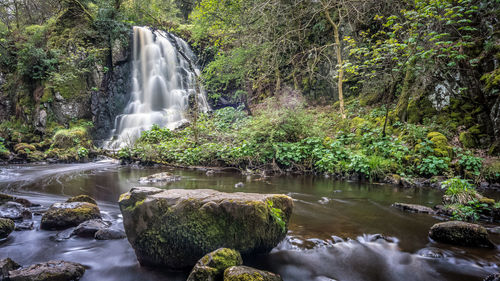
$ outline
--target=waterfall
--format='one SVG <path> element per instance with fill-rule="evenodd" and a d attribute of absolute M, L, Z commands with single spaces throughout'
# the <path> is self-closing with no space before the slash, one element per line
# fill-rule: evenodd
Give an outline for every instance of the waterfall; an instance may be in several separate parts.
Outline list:
<path fill-rule="evenodd" d="M 186 115 L 189 106 L 188 99 L 189 95 L 196 95 L 196 75 L 199 75 L 199 71 L 194 64 L 195 72 L 191 71 L 189 63 L 179 52 L 176 47 L 195 64 L 196 60 L 195 56 L 185 41 L 163 31 L 152 31 L 146 27 L 133 27 L 133 56 L 131 82 L 132 87 L 129 101 L 125 108 L 123 113 L 116 117 L 111 139 L 104 144 L 104 148 L 115 149 L 129 145 L 140 136 L 142 131 L 150 129 L 153 124 L 170 129 L 174 129 L 187 122 Z M 209 107 L 204 93 L 202 89 L 197 96 L 198 107 L 201 112 L 207 112 Z"/>

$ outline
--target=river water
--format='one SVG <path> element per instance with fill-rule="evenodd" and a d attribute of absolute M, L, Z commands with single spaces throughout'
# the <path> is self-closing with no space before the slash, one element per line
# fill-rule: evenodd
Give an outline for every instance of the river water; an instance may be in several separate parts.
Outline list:
<path fill-rule="evenodd" d="M 156 172 L 169 171 L 182 177 L 181 181 L 165 185 L 155 185 L 166 188 L 210 188 L 227 192 L 283 193 L 293 197 L 295 206 L 286 239 L 269 254 L 244 258 L 245 264 L 281 274 L 285 281 L 316 281 L 339 280 L 345 281 L 396 280 L 481 280 L 488 275 L 500 271 L 500 250 L 477 249 L 444 245 L 430 240 L 427 235 L 429 228 L 443 218 L 428 215 L 403 213 L 389 206 L 395 202 L 413 203 L 431 206 L 440 203 L 441 191 L 429 189 L 405 189 L 387 185 L 341 182 L 326 178 L 309 176 L 293 176 L 266 178 L 246 177 L 236 173 L 222 172 L 207 177 L 205 171 L 121 166 L 109 160 L 95 163 L 38 165 L 0 166 L 0 191 L 26 198 L 45 207 L 74 195 L 87 194 L 97 199 L 104 218 L 123 229 L 122 218 L 117 204 L 118 196 L 134 186 L 139 186 L 138 179 Z M 126 239 L 103 241 L 75 237 L 62 241 L 54 239 L 57 231 L 39 230 L 40 216 L 34 216 L 35 229 L 30 231 L 16 231 L 5 240 L 0 242 L 0 258 L 9 257 L 23 265 L 59 259 L 81 263 L 88 268 L 82 280 L 186 280 L 187 272 L 173 272 L 139 266 L 133 250 Z M 500 244 L 500 236 L 489 235 L 496 244 Z M 234 188 L 237 182 L 244 182 L 244 187 Z M 499 194 L 488 194 L 495 197 Z"/>

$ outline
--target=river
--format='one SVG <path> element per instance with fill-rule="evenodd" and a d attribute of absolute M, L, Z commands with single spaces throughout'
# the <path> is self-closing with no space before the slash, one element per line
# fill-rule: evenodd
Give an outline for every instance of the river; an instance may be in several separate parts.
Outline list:
<path fill-rule="evenodd" d="M 345 281 L 406 280 L 481 280 L 489 274 L 499 272 L 500 252 L 498 248 L 493 250 L 460 247 L 441 244 L 430 240 L 427 235 L 429 228 L 443 218 L 422 214 L 404 213 L 390 206 L 395 202 L 413 203 L 429 206 L 439 204 L 442 194 L 440 190 L 426 189 L 406 189 L 388 185 L 337 181 L 319 176 L 287 176 L 267 178 L 247 177 L 237 173 L 221 172 L 209 176 L 203 170 L 191 170 L 122 166 L 112 161 L 78 164 L 22 165 L 0 166 L 0 191 L 25 198 L 46 207 L 75 195 L 86 194 L 96 198 L 104 219 L 112 222 L 115 226 L 123 228 L 122 219 L 117 202 L 119 195 L 138 185 L 138 178 L 162 171 L 168 171 L 181 176 L 181 181 L 164 185 L 155 185 L 164 188 L 210 188 L 227 192 L 283 193 L 293 197 L 295 206 L 286 239 L 269 254 L 244 258 L 245 264 L 281 274 L 285 281 L 316 281 L 339 280 Z M 9 257 L 23 265 L 57 259 L 77 262 L 85 265 L 87 270 L 82 280 L 185 280 L 188 273 L 167 271 L 139 266 L 133 250 L 126 239 L 103 241 L 74 237 L 60 242 L 54 238 L 58 231 L 39 230 L 40 216 L 34 216 L 35 229 L 28 231 L 16 231 L 0 243 L 0 258 Z M 500 244 L 500 236 L 490 235 L 494 243 Z M 244 182 L 243 187 L 235 188 L 237 182 Z M 499 194 L 487 194 L 497 198 Z"/>

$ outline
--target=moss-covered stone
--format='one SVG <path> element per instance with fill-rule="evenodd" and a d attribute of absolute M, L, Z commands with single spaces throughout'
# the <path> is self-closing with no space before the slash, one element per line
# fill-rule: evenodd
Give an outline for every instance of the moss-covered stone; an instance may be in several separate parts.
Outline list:
<path fill-rule="evenodd" d="M 0 219 L 0 239 L 6 238 L 15 228 L 15 225 L 13 221 L 9 219 L 1 218 Z"/>
<path fill-rule="evenodd" d="M 244 266 L 234 266 L 225 270 L 224 275 L 224 281 L 283 281 L 280 275 L 271 272 L 259 270 L 250 267 Z"/>
<path fill-rule="evenodd" d="M 16 153 L 20 153 L 21 151 L 28 152 L 32 152 L 36 150 L 35 146 L 30 144 L 24 143 L 19 143 L 14 146 L 14 150 Z"/>
<path fill-rule="evenodd" d="M 464 246 L 477 247 L 493 248 L 494 245 L 489 239 L 487 230 L 483 227 L 479 225 L 475 224 L 458 221 L 450 221 L 446 222 L 438 223 L 432 226 L 429 232 L 429 237 L 439 242 Z"/>
<path fill-rule="evenodd" d="M 96 200 L 91 197 L 87 195 L 78 195 L 73 197 L 72 197 L 66 200 L 66 203 L 77 202 L 85 202 L 90 203 L 96 205 L 98 205 L 97 204 Z"/>
<path fill-rule="evenodd" d="M 84 202 L 74 202 L 70 203 L 56 203 L 51 206 L 48 211 L 43 214 L 41 221 L 41 229 L 61 229 L 69 227 L 76 226 L 85 221 L 92 219 L 100 219 L 101 217 L 99 209 L 95 204 Z"/>
<path fill-rule="evenodd" d="M 49 261 L 49 262 L 38 264 L 33 265 L 28 267 L 10 271 L 9 274 L 9 280 L 12 281 L 68 281 L 79 280 L 83 275 L 85 271 L 85 267 L 82 265 L 77 263 L 62 261 Z"/>
<path fill-rule="evenodd" d="M 466 148 L 473 148 L 477 146 L 477 145 L 476 141 L 473 135 L 466 131 L 467 132 L 461 132 L 459 136 L 460 143 Z"/>
<path fill-rule="evenodd" d="M 90 148 L 89 136 L 86 128 L 79 126 L 75 127 L 68 129 L 61 129 L 57 131 L 54 135 L 52 139 L 52 143 L 51 148 L 58 148 L 62 149 L 67 148 L 72 148 L 76 146 L 82 146 L 88 148 Z"/>
<path fill-rule="evenodd" d="M 0 205 L 6 202 L 10 201 L 14 201 L 15 199 L 15 197 L 6 194 L 0 193 Z"/>
<path fill-rule="evenodd" d="M 448 143 L 447 137 L 438 132 L 432 132 L 428 133 L 427 138 L 432 142 L 434 153 L 435 156 L 442 157 L 451 157 L 452 155 L 452 148 Z"/>
<path fill-rule="evenodd" d="M 155 265 L 166 266 L 170 268 L 184 268 L 191 267 L 205 254 L 221 247 L 232 248 L 244 254 L 252 253 L 267 252 L 277 245 L 285 236 L 288 222 L 292 211 L 293 203 L 290 197 L 283 195 L 272 195 L 248 193 L 225 193 L 207 189 L 191 190 L 174 189 L 168 190 L 148 187 L 132 188 L 130 192 L 120 197 L 119 205 L 123 215 L 125 228 L 128 238 L 136 253 L 139 262 L 144 265 Z M 272 208 L 280 210 L 280 219 L 275 218 Z M 272 202 L 272 206 L 267 202 Z"/>
<path fill-rule="evenodd" d="M 224 270 L 232 266 L 242 265 L 243 262 L 240 253 L 234 250 L 227 248 L 220 248 L 206 255 L 200 259 L 194 267 L 189 276 L 187 281 L 191 281 L 222 280 L 224 272 Z"/>

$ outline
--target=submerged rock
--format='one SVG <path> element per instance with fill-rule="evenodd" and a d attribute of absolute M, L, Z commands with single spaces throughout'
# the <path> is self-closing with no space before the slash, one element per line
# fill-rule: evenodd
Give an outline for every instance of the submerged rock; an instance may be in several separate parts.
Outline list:
<path fill-rule="evenodd" d="M 34 222 L 32 221 L 24 221 L 26 222 L 21 222 L 16 224 L 15 229 L 16 231 L 33 230 L 34 228 Z"/>
<path fill-rule="evenodd" d="M 9 219 L 1 218 L 0 219 L 0 239 L 6 238 L 15 228 L 15 225 L 13 221 Z"/>
<path fill-rule="evenodd" d="M 67 199 L 66 203 L 79 202 L 85 202 L 90 203 L 96 205 L 98 205 L 97 204 L 96 200 L 91 197 L 87 195 L 80 195 L 72 197 L 68 199 Z"/>
<path fill-rule="evenodd" d="M 5 218 L 15 220 L 31 219 L 32 218 L 32 214 L 29 210 L 19 203 L 13 202 L 7 202 L 0 206 L 0 218 Z"/>
<path fill-rule="evenodd" d="M 76 227 L 72 233 L 72 235 L 75 235 L 81 237 L 94 237 L 95 233 L 100 230 L 110 227 L 110 223 L 106 222 L 101 219 L 91 219 L 93 220 L 88 220 L 83 222 Z"/>
<path fill-rule="evenodd" d="M 21 266 L 9 258 L 5 258 L 0 260 L 0 280 L 7 280 L 9 274 L 9 270 L 10 271 L 20 268 Z"/>
<path fill-rule="evenodd" d="M 399 203 L 393 203 L 392 206 L 403 211 L 418 213 L 422 213 L 433 214 L 436 212 L 433 209 L 425 206 L 413 204 Z"/>
<path fill-rule="evenodd" d="M 224 275 L 224 281 L 283 281 L 280 275 L 271 272 L 259 270 L 250 267 L 244 266 L 234 266 L 225 270 Z"/>
<path fill-rule="evenodd" d="M 449 221 L 447 222 L 438 223 L 432 226 L 429 232 L 429 237 L 439 242 L 458 245 L 464 246 L 475 247 L 493 248 L 495 247 L 493 243 L 489 240 L 487 229 L 479 225 L 475 224 L 458 221 Z"/>
<path fill-rule="evenodd" d="M 85 267 L 82 265 L 77 263 L 62 261 L 49 261 L 49 262 L 32 265 L 27 268 L 20 269 L 14 270 L 9 272 L 9 280 L 12 281 L 68 281 L 79 280 L 83 275 L 85 271 Z"/>
<path fill-rule="evenodd" d="M 147 183 L 166 182 L 173 182 L 178 181 L 182 178 L 180 176 L 169 174 L 171 173 L 165 172 L 160 173 L 155 174 L 145 177 L 141 177 L 139 180 L 140 183 Z"/>
<path fill-rule="evenodd" d="M 99 209 L 95 204 L 84 202 L 74 202 L 70 203 L 56 203 L 51 206 L 43 215 L 41 221 L 41 229 L 60 229 L 78 225 L 83 222 L 92 219 L 100 219 L 101 217 Z"/>
<path fill-rule="evenodd" d="M 125 232 L 119 229 L 107 228 L 103 229 L 101 229 L 96 232 L 94 236 L 95 239 L 98 240 L 109 240 L 122 239 L 126 238 L 126 236 Z"/>
<path fill-rule="evenodd" d="M 196 264 L 188 277 L 187 281 L 211 281 L 222 280 L 225 269 L 234 266 L 242 265 L 243 262 L 240 253 L 234 250 L 227 248 L 220 248 L 206 255 L 199 260 Z"/>
<path fill-rule="evenodd" d="M 205 254 L 221 247 L 233 248 L 243 254 L 263 252 L 268 252 L 280 242 L 286 235 L 288 222 L 292 212 L 293 203 L 290 197 L 283 195 L 244 193 L 226 193 L 208 189 L 191 190 L 177 189 L 166 190 L 150 187 L 138 187 L 132 189 L 127 193 L 121 195 L 119 202 L 128 239 L 135 251 L 139 262 L 143 265 L 153 265 L 166 266 L 170 268 L 184 268 L 191 267 Z"/>

